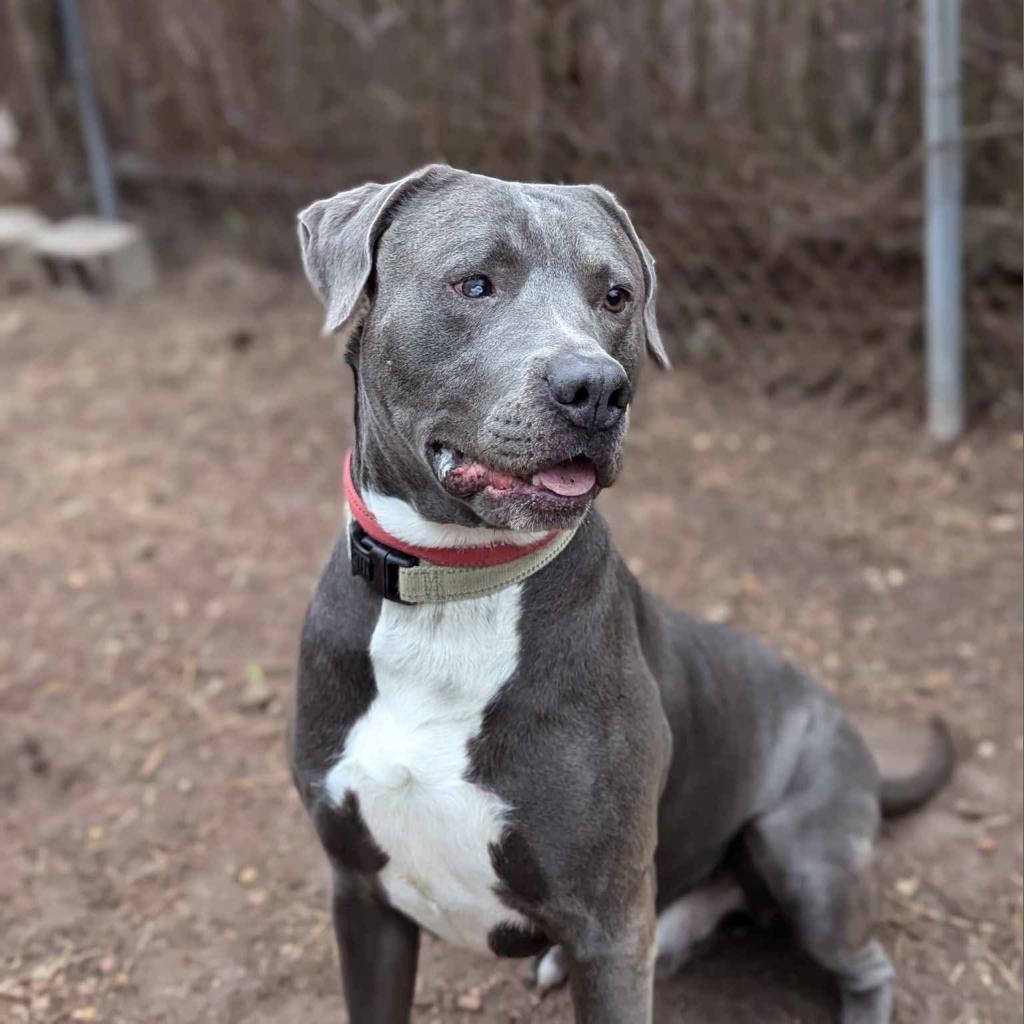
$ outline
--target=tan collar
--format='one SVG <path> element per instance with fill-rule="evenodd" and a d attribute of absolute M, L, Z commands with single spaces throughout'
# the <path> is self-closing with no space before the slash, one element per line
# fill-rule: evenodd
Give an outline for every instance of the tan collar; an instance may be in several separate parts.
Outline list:
<path fill-rule="evenodd" d="M 474 566 L 436 565 L 375 540 L 354 517 L 349 524 L 349 553 L 353 574 L 362 578 L 382 597 L 408 604 L 440 603 L 486 596 L 525 580 L 555 559 L 571 541 L 579 527 L 553 533 L 542 545 L 525 549 L 521 557 L 494 565 Z"/>

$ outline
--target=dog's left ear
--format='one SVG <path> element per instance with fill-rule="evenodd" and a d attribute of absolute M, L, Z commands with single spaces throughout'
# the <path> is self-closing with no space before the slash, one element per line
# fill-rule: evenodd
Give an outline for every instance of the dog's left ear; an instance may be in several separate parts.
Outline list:
<path fill-rule="evenodd" d="M 657 282 L 653 257 L 647 247 L 640 239 L 627 212 L 610 191 L 598 185 L 585 186 L 596 198 L 600 206 L 614 218 L 624 230 L 639 256 L 643 269 L 645 292 L 643 319 L 647 350 L 658 366 L 666 370 L 672 367 L 663 343 L 657 323 L 655 302 Z"/>
<path fill-rule="evenodd" d="M 357 326 L 366 310 L 366 303 L 362 301 L 373 268 L 376 246 L 396 206 L 414 190 L 442 177 L 452 170 L 442 165 L 430 165 L 388 184 L 368 183 L 312 204 L 298 214 L 298 231 L 305 273 L 326 311 L 324 333 L 349 332 Z"/>

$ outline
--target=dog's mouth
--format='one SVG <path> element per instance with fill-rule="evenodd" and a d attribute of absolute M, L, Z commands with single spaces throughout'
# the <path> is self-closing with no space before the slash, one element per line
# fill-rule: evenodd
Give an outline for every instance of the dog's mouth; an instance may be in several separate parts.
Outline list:
<path fill-rule="evenodd" d="M 506 500 L 530 501 L 530 505 L 548 507 L 553 511 L 566 512 L 582 509 L 594 498 L 600 489 L 597 465 L 583 454 L 555 463 L 542 464 L 528 474 L 516 475 L 490 467 L 457 449 L 441 445 L 434 445 L 432 455 L 433 469 L 440 484 L 452 496 L 465 500 L 481 495 L 497 501 Z"/>

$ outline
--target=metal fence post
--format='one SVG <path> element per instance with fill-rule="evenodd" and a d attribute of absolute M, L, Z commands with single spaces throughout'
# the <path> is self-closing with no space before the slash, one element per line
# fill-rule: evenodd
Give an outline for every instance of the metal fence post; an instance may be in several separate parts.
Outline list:
<path fill-rule="evenodd" d="M 69 63 L 76 90 L 82 133 L 93 191 L 102 217 L 111 220 L 117 220 L 119 215 L 116 189 L 112 173 L 98 105 L 93 87 L 89 55 L 77 0 L 58 0 L 58 6 Z"/>
<path fill-rule="evenodd" d="M 928 425 L 932 437 L 943 442 L 955 439 L 963 431 L 963 290 L 962 277 L 963 223 L 963 147 L 961 125 L 961 0 L 924 0 L 924 94 L 926 174 L 925 254 L 926 292 L 926 341 Z"/>

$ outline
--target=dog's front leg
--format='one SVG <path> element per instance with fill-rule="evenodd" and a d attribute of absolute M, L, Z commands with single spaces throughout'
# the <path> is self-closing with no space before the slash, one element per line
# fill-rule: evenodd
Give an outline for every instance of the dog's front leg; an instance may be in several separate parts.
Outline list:
<path fill-rule="evenodd" d="M 360 1024 L 408 1024 L 414 990 L 419 944 L 419 929 L 416 924 L 388 905 L 367 876 L 337 868 L 333 872 L 332 913 L 349 1019 Z"/>
<path fill-rule="evenodd" d="M 580 1024 L 649 1024 L 652 1018 L 653 982 L 652 953 L 650 949 L 637 950 L 626 948 L 610 950 L 577 962 L 571 960 L 569 976 L 576 1020 Z"/>
<path fill-rule="evenodd" d="M 569 980 L 577 1024 L 648 1024 L 652 1020 L 655 947 L 655 916 L 653 871 L 647 871 L 623 925 L 611 935 L 602 927 L 595 936 L 589 928 L 587 937 L 566 943 L 569 966 Z"/>

